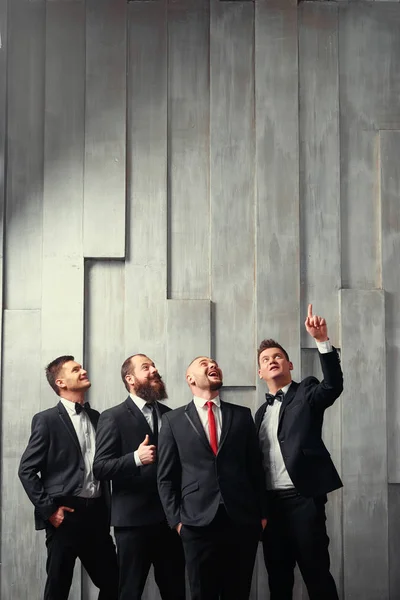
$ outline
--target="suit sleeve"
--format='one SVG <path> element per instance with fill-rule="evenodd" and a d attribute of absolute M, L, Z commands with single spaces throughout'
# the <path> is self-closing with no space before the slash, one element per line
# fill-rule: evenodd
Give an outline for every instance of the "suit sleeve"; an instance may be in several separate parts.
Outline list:
<path fill-rule="evenodd" d="M 334 348 L 332 352 L 323 354 L 319 353 L 320 361 L 323 373 L 323 379 L 320 383 L 313 377 L 308 378 L 305 382 L 305 392 L 311 405 L 318 409 L 324 410 L 333 404 L 335 400 L 339 397 L 343 390 L 343 375 L 337 350 Z"/>
<path fill-rule="evenodd" d="M 31 435 L 27 447 L 22 456 L 20 463 L 18 474 L 22 484 L 29 498 L 42 518 L 46 520 L 59 508 L 47 493 L 44 488 L 41 477 L 37 474 L 45 470 L 47 462 L 49 449 L 49 433 L 47 424 L 43 415 L 38 414 L 33 417 L 31 429 Z"/>
<path fill-rule="evenodd" d="M 121 456 L 121 444 L 119 431 L 113 415 L 109 410 L 100 415 L 97 427 L 96 436 L 96 449 L 93 466 L 93 470 L 95 478 L 100 481 L 124 481 L 140 474 L 139 468 L 136 466 L 133 452 Z"/>
<path fill-rule="evenodd" d="M 257 436 L 256 428 L 250 412 L 249 411 L 248 426 L 247 455 L 247 467 L 248 473 L 259 500 L 260 512 L 260 518 L 266 517 L 267 509 L 266 503 L 267 499 L 264 471 L 262 464 L 262 458 Z"/>
<path fill-rule="evenodd" d="M 167 520 L 172 529 L 181 522 L 180 514 L 181 494 L 181 464 L 178 450 L 168 417 L 165 413 L 162 419 L 162 425 L 159 436 L 158 445 L 158 462 L 157 477 L 159 494 Z"/>

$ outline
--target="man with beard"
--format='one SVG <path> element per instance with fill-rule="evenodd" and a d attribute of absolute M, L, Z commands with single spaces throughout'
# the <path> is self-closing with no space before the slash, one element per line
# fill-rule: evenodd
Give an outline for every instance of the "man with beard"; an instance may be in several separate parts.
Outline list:
<path fill-rule="evenodd" d="M 171 410 L 160 402 L 167 398 L 164 384 L 152 360 L 142 354 L 135 354 L 124 361 L 121 370 L 121 376 L 129 395 L 123 403 L 103 412 L 98 424 L 94 465 L 95 476 L 100 480 L 112 481 L 112 505 L 111 518 L 117 546 L 119 569 L 119 600 L 137 600 L 141 598 L 151 564 L 153 564 L 155 579 L 163 600 L 185 600 L 184 559 L 181 542 L 176 532 L 169 530 L 157 490 L 156 470 L 158 438 L 162 416 Z"/>
<path fill-rule="evenodd" d="M 20 463 L 19 476 L 28 496 L 35 507 L 35 519 L 36 529 L 46 529 L 47 560 L 46 565 L 47 577 L 44 595 L 44 600 L 68 600 L 76 558 L 79 557 L 94 584 L 100 589 L 99 600 L 117 600 L 117 564 L 114 545 L 110 534 L 108 498 L 109 494 L 108 484 L 101 484 L 94 478 L 92 469 L 95 443 L 95 430 L 100 414 L 84 402 L 85 394 L 91 385 L 85 369 L 69 354 L 54 359 L 46 368 L 47 381 L 60 399 L 56 406 L 38 413 L 33 417 L 31 437 Z"/>
<path fill-rule="evenodd" d="M 165 414 L 159 440 L 158 486 L 162 503 L 170 526 L 180 534 L 185 552 L 192 600 L 247 600 L 250 592 L 252 574 L 261 527 L 266 527 L 262 512 L 264 487 L 261 457 L 251 411 L 247 408 L 220 401 L 219 390 L 222 385 L 222 372 L 215 360 L 202 356 L 194 359 L 187 369 L 186 378 L 193 395 L 193 401 L 186 406 Z"/>

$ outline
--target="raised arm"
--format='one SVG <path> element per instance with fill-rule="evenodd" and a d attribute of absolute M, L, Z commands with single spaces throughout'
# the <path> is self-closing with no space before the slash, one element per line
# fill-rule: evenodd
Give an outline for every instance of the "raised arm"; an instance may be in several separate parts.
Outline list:
<path fill-rule="evenodd" d="M 330 345 L 328 334 L 327 324 L 325 318 L 313 314 L 312 305 L 308 304 L 308 316 L 305 321 L 305 327 L 310 336 L 314 338 L 317 344 L 325 344 L 324 352 L 321 351 L 321 346 L 319 346 L 319 354 L 323 375 L 323 379 L 320 383 L 314 378 L 308 378 L 305 384 L 308 397 L 310 402 L 319 408 L 324 409 L 332 405 L 335 400 L 339 397 L 343 390 L 343 375 L 338 354 L 336 349 Z"/>

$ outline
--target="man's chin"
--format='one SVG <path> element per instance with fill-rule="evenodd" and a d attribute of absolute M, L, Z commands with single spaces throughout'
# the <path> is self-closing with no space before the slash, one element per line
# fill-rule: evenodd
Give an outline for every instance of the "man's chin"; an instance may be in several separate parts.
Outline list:
<path fill-rule="evenodd" d="M 215 391 L 219 390 L 222 386 L 223 385 L 223 381 L 221 380 L 217 381 L 211 381 L 210 384 L 210 391 Z"/>

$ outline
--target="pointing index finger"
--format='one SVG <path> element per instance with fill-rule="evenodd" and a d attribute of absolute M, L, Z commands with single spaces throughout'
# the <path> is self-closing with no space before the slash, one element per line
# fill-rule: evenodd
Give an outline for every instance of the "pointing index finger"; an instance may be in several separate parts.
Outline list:
<path fill-rule="evenodd" d="M 312 310 L 312 304 L 308 304 L 308 317 L 311 318 L 312 318 L 313 315 Z"/>

